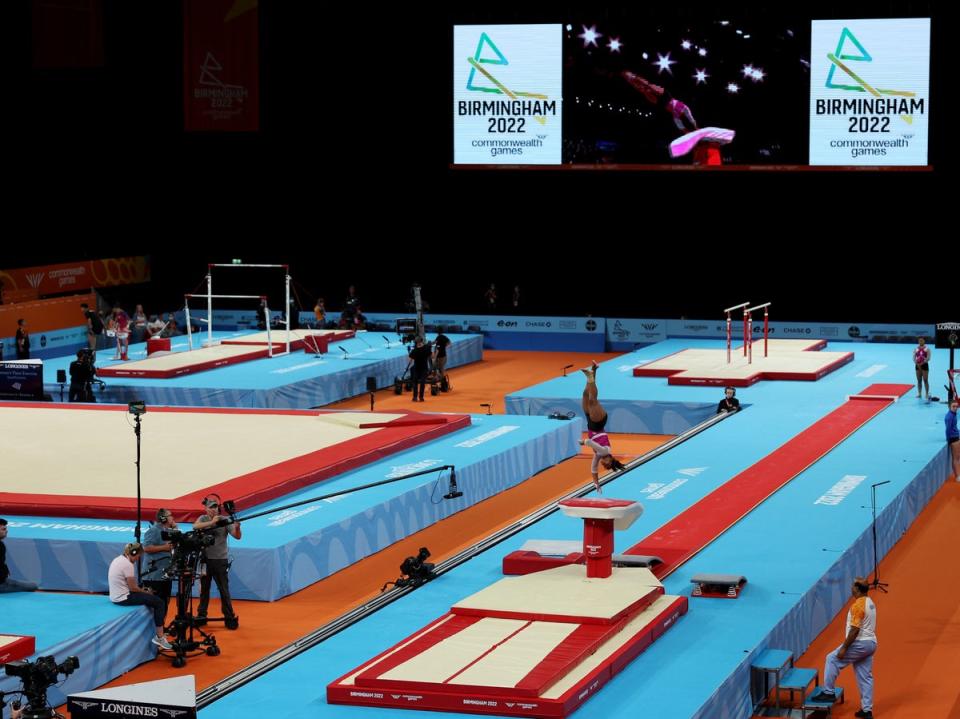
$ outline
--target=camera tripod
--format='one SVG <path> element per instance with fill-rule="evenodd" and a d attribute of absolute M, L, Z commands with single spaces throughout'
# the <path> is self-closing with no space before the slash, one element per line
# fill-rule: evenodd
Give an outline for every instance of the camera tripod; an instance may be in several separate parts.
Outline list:
<path fill-rule="evenodd" d="M 198 573 L 199 554 L 193 560 L 175 568 L 173 574 L 178 580 L 178 588 L 176 597 L 177 613 L 173 621 L 167 629 L 168 633 L 176 638 L 171 643 L 174 654 L 172 666 L 178 668 L 186 666 L 186 656 L 198 656 L 204 653 L 209 656 L 219 656 L 220 649 L 213 634 L 205 632 L 199 627 L 206 623 L 193 615 L 193 585 Z"/>

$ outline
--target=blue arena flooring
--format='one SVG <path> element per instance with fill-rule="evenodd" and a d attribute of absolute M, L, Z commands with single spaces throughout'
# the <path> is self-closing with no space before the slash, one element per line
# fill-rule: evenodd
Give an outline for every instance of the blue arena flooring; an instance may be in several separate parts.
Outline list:
<path fill-rule="evenodd" d="M 378 388 L 392 386 L 395 378 L 403 374 L 408 362 L 407 350 L 395 337 L 364 333 L 352 339 L 331 343 L 327 353 L 319 356 L 299 350 L 289 354 L 239 363 L 170 379 L 156 379 L 105 377 L 106 390 L 95 389 L 94 394 L 98 402 L 123 403 L 138 399 L 157 405 L 215 407 L 243 407 L 300 409 L 320 406 L 365 393 L 367 376 L 376 377 Z M 448 349 L 448 369 L 482 359 L 482 336 L 476 335 L 450 334 L 452 343 Z M 74 355 L 44 360 L 44 390 L 59 402 L 61 386 L 55 382 L 57 369 L 68 370 Z M 120 364 L 111 359 L 115 353 L 112 348 L 97 351 L 97 367 L 108 367 Z M 214 332 L 215 340 L 233 339 L 251 333 L 247 332 Z M 179 335 L 172 340 L 173 351 L 188 350 L 187 338 Z M 145 355 L 145 344 L 130 346 L 130 359 L 142 359 Z M 198 349 L 206 337 L 194 335 L 194 347 Z"/>
<path fill-rule="evenodd" d="M 749 659 L 769 645 L 800 653 L 844 604 L 851 576 L 872 570 L 870 542 L 870 484 L 888 480 L 877 496 L 879 550 L 886 553 L 949 474 L 941 420 L 946 406 L 927 403 L 909 395 L 880 414 L 761 505 L 666 580 L 666 593 L 690 595 L 690 577 L 697 572 L 745 574 L 749 581 L 738 600 L 692 598 L 689 613 L 575 714 L 583 719 L 644 716 L 721 719 L 750 716 Z M 818 382 L 762 382 L 744 391 L 749 408 L 605 487 L 604 496 L 641 500 L 647 509 L 643 517 L 616 539 L 618 549 L 625 549 L 845 401 L 846 397 L 876 382 L 911 382 L 913 375 L 907 346 L 854 345 L 857 360 Z M 443 613 L 458 600 L 501 578 L 500 559 L 528 539 L 579 539 L 582 529 L 578 522 L 555 513 L 517 535 L 211 705 L 201 713 L 206 717 L 230 717 L 243 713 L 275 712 L 286 717 L 361 717 L 401 715 L 395 711 L 325 704 L 325 685 L 404 638 Z M 663 386 L 655 392 L 660 396 L 676 393 L 702 401 L 719 395 L 716 389 L 666 388 L 666 380 L 630 378 L 631 382 Z M 946 367 L 945 353 L 935 354 L 933 367 Z M 401 716 L 435 717 L 438 713 L 410 712 Z M 668 352 L 648 347 L 651 358 Z M 626 364 L 621 358 L 607 364 Z"/>
<path fill-rule="evenodd" d="M 654 716 L 670 719 L 741 719 L 750 716 L 749 665 L 751 658 L 767 647 L 787 648 L 798 655 L 844 605 L 851 576 L 872 571 L 870 484 L 890 480 L 877 491 L 878 538 L 881 557 L 897 541 L 950 472 L 943 436 L 944 404 L 928 404 L 911 393 L 889 407 L 754 510 L 664 581 L 668 593 L 690 595 L 690 577 L 698 572 L 744 574 L 749 581 L 738 600 L 691 598 L 690 612 L 575 714 L 583 718 Z M 855 361 L 817 382 L 761 382 L 738 393 L 747 409 L 605 486 L 604 496 L 640 500 L 647 510 L 631 529 L 616 536 L 617 550 L 624 550 L 844 402 L 847 396 L 878 382 L 912 383 L 914 376 L 908 345 L 837 344 L 829 348 L 855 351 Z M 456 601 L 500 579 L 502 557 L 529 539 L 580 539 L 581 523 L 555 513 L 204 709 L 202 717 L 272 716 L 313 717 L 438 716 L 438 712 L 407 712 L 326 705 L 326 684 L 403 639 L 443 613 Z M 722 393 L 715 388 L 670 387 L 660 378 L 607 377 L 639 356 L 652 360 L 683 347 L 711 344 L 703 341 L 668 341 L 604 364 L 600 376 L 602 400 L 620 388 L 639 400 L 676 401 L 714 406 Z M 269 548 L 300 530 L 283 524 L 274 531 L 252 526 L 244 542 Z M 62 608 L 62 614 L 76 617 L 80 628 L 93 625 L 80 599 L 108 603 L 105 598 L 57 597 L 78 604 Z M 337 502 L 288 524 L 313 521 L 312 514 L 343 523 L 350 509 Z M 939 395 L 948 353 L 935 351 L 931 384 Z M 583 377 L 562 379 L 566 397 L 578 401 Z M 497 426 L 496 422 L 521 424 L 515 417 L 495 417 L 475 429 Z M 88 532 L 79 530 L 56 539 L 88 538 Z M 419 510 L 432 511 L 424 498 Z"/>
<path fill-rule="evenodd" d="M 59 664 L 69 656 L 77 656 L 80 660 L 80 667 L 65 680 L 50 688 L 47 695 L 53 706 L 63 703 L 68 693 L 102 685 L 156 655 L 156 648 L 149 642 L 154 633 L 152 614 L 146 608 L 115 606 L 106 596 L 39 593 L 0 594 L 0 632 L 35 636 L 36 654 L 32 657 L 53 655 Z M 19 678 L 0 675 L 0 692 L 13 692 L 21 687 Z M 4 716 L 10 716 L 8 707 Z"/>

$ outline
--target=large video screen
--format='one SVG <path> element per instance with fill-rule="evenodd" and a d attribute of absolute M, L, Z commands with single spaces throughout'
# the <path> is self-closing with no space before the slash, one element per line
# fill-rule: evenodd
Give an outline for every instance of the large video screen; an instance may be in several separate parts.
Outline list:
<path fill-rule="evenodd" d="M 931 20 L 927 17 L 830 19 L 786 17 L 775 12 L 744 12 L 737 16 L 701 10 L 695 12 L 645 4 L 640 8 L 599 8 L 556 18 L 556 22 L 457 23 L 453 29 L 453 165 L 482 166 L 672 168 L 694 165 L 797 169 L 827 167 L 927 167 L 929 163 L 930 73 Z"/>

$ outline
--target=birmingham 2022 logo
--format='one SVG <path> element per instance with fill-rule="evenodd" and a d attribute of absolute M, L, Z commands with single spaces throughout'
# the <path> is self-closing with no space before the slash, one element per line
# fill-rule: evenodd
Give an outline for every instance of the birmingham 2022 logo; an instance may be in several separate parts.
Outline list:
<path fill-rule="evenodd" d="M 512 100 L 517 100 L 521 98 L 530 98 L 534 100 L 549 100 L 549 96 L 541 93 L 522 91 L 509 88 L 505 83 L 500 81 L 487 66 L 507 66 L 511 63 L 486 32 L 482 32 L 475 53 L 466 60 L 472 66 L 466 82 L 466 89 L 471 92 L 505 95 Z M 533 117 L 542 125 L 546 125 L 547 118 L 544 114 Z M 484 86 L 478 74 L 491 84 Z"/>
<path fill-rule="evenodd" d="M 875 59 L 849 28 L 843 27 L 835 52 L 827 54 L 830 66 L 825 85 L 829 89 L 855 93 L 865 93 L 879 99 L 888 96 L 915 98 L 917 93 L 905 90 L 882 89 L 874 86 L 873 82 L 862 77 L 868 74 L 870 68 L 866 67 L 860 73 L 854 69 L 853 63 L 873 63 Z M 839 69 L 856 84 L 845 84 L 836 80 Z M 901 119 L 908 124 L 912 124 L 913 118 L 911 112 L 902 112 Z M 922 110 L 922 100 L 920 106 Z"/>

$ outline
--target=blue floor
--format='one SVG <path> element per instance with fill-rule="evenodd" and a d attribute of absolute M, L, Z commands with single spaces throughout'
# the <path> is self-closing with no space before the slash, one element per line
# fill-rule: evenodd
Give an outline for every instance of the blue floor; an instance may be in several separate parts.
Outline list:
<path fill-rule="evenodd" d="M 842 606 L 851 576 L 870 572 L 870 484 L 890 480 L 877 491 L 879 549 L 882 556 L 894 544 L 947 476 L 948 464 L 943 438 L 944 404 L 927 404 L 910 394 L 878 415 L 815 465 L 803 472 L 665 581 L 668 593 L 690 595 L 689 577 L 698 572 L 745 574 L 749 580 L 739 600 L 692 599 L 689 613 L 575 714 L 584 719 L 646 715 L 674 719 L 742 719 L 750 715 L 748 667 L 751 656 L 770 645 L 801 652 Z M 605 487 L 604 496 L 639 499 L 647 510 L 630 530 L 617 534 L 617 549 L 625 549 L 843 403 L 846 397 L 876 382 L 912 383 L 914 374 L 905 345 L 837 344 L 830 348 L 856 351 L 856 360 L 818 382 L 761 382 L 739 393 L 747 409 Z M 578 522 L 555 513 L 504 542 L 205 709 L 202 717 L 386 717 L 384 710 L 326 705 L 325 685 L 443 614 L 455 602 L 501 578 L 501 558 L 530 539 L 579 539 L 582 529 Z M 374 477 L 424 462 L 467 464 L 498 443 L 503 426 L 519 426 L 502 438 L 524 438 L 536 425 L 578 428 L 543 418 L 480 417 L 476 426 L 423 448 L 366 470 Z M 50 554 L 37 559 L 58 560 L 79 545 L 108 547 L 96 552 L 109 562 L 116 546 L 127 540 L 129 524 L 76 519 L 78 525 L 103 527 L 95 529 L 11 526 L 7 560 L 15 558 L 18 538 L 28 531 L 49 539 Z M 241 544 L 253 551 L 272 551 L 318 527 L 347 524 L 368 505 L 333 501 L 312 512 L 273 526 L 250 521 Z M 51 611 L 49 642 L 99 624 L 103 612 L 116 611 L 104 597 L 45 595 L 65 603 Z M 623 386 L 639 387 L 636 398 L 716 405 L 717 389 L 667 386 L 666 379 L 635 378 L 622 371 Z M 677 349 L 671 341 L 605 364 L 600 376 L 602 392 L 621 381 L 604 379 L 642 354 L 653 360 Z M 427 518 L 445 504 L 427 504 L 436 491 L 428 478 L 421 478 L 419 501 L 409 509 Z M 27 634 L 34 617 L 8 612 L 4 631 Z M 932 381 L 937 395 L 948 353 L 936 351 Z M 485 482 L 492 466 L 461 481 L 461 487 Z M 455 447 L 467 431 L 470 439 L 491 438 L 480 447 Z M 0 604 L 8 609 L 30 597 L 0 594 Z M 570 396 L 578 398 L 583 378 L 567 378 Z M 438 712 L 389 712 L 389 716 L 436 717 Z M 829 491 L 844 482 L 857 485 L 846 495 Z M 346 476 L 333 481 L 352 486 L 364 479 Z M 69 525 L 71 520 L 39 520 L 30 523 Z M 95 665 L 102 649 L 92 648 Z M 64 571 L 79 571 L 71 561 Z M 685 340 L 683 346 L 708 344 Z"/>
<path fill-rule="evenodd" d="M 244 362 L 170 379 L 103 378 L 107 389 L 93 392 L 98 402 L 125 403 L 137 398 L 156 405 L 219 407 L 304 408 L 320 406 L 365 393 L 367 376 L 376 377 L 379 388 L 392 386 L 395 377 L 402 374 L 408 361 L 406 348 L 393 337 L 365 333 L 352 339 L 331 343 L 328 353 L 318 357 L 300 350 L 289 354 Z M 448 369 L 482 359 L 482 337 L 478 335 L 450 334 L 451 344 L 448 350 Z M 60 386 L 55 382 L 57 369 L 68 370 L 73 356 L 44 360 L 44 390 L 59 402 Z M 97 351 L 97 366 L 101 368 L 116 365 L 112 349 Z M 215 340 L 232 339 L 250 332 L 214 332 Z M 139 359 L 145 355 L 145 344 L 130 346 L 130 358 Z M 187 350 L 187 337 L 173 338 L 173 350 Z M 194 336 L 194 347 L 198 349 L 204 336 Z"/>
<path fill-rule="evenodd" d="M 869 572 L 870 483 L 891 480 L 878 491 L 878 528 L 881 555 L 889 550 L 948 474 L 942 422 L 945 406 L 928 404 L 909 395 L 866 424 L 832 452 L 797 477 L 666 580 L 667 593 L 690 595 L 690 576 L 699 572 L 744 574 L 750 579 L 739 600 L 691 599 L 690 613 L 575 714 L 582 718 L 654 716 L 668 719 L 750 717 L 748 666 L 750 657 L 767 646 L 782 646 L 799 654 L 844 604 L 851 575 Z M 876 382 L 911 383 L 914 374 L 903 345 L 856 345 L 857 360 L 818 382 L 762 382 L 743 392 L 751 407 L 607 486 L 604 496 L 641 499 L 647 511 L 630 530 L 617 534 L 617 548 L 625 549 L 843 403 L 846 397 Z M 287 717 L 387 717 L 386 710 L 325 705 L 325 685 L 443 614 L 451 604 L 501 578 L 500 559 L 528 539 L 579 539 L 580 522 L 554 514 L 247 686 L 238 689 L 201 712 L 207 718 L 271 712 Z M 681 395 L 703 401 L 717 390 L 666 386 L 666 380 L 630 380 L 658 386 L 652 396 Z M 850 476 L 864 478 L 846 495 L 835 492 L 830 504 L 822 500 L 834 486 Z M 390 716 L 437 717 L 437 712 L 388 712 Z M 946 367 L 946 353 L 936 353 L 933 367 Z M 655 347 L 644 351 L 654 357 L 669 353 Z"/>
<path fill-rule="evenodd" d="M 701 386 L 670 386 L 666 377 L 633 377 L 633 367 L 657 360 L 685 349 L 726 349 L 725 340 L 674 339 L 654 344 L 602 363 L 597 375 L 599 397 L 609 415 L 607 430 L 613 432 L 657 434 L 679 434 L 714 414 L 723 394 L 722 388 Z M 909 346 L 845 342 L 830 342 L 824 351 L 856 354 L 854 361 L 816 382 L 774 382 L 763 380 L 747 388 L 739 388 L 736 395 L 743 405 L 768 402 L 810 405 L 816 412 L 843 386 L 843 393 L 850 393 L 875 382 L 899 382 L 908 384 L 915 381 Z M 559 377 L 524 389 L 507 396 L 506 405 L 509 413 L 547 416 L 554 412 L 582 414 L 581 399 L 585 380 L 581 372 L 573 371 L 566 377 Z M 933 394 L 945 397 L 946 370 L 949 365 L 948 352 L 935 350 L 931 380 Z M 788 412 L 777 414 L 777 422 L 789 420 Z"/>
<path fill-rule="evenodd" d="M 69 656 L 78 656 L 80 667 L 64 681 L 50 688 L 47 695 L 53 706 L 64 703 L 66 694 L 102 685 L 139 664 L 155 657 L 157 649 L 149 642 L 154 633 L 152 615 L 145 607 L 122 607 L 112 604 L 106 596 L 65 595 L 42 593 L 0 594 L 0 633 L 34 636 L 36 652 L 30 659 L 50 655 L 60 664 Z M 0 692 L 16 691 L 21 686 L 18 678 L 0 675 Z"/>

